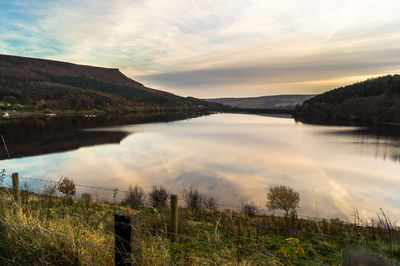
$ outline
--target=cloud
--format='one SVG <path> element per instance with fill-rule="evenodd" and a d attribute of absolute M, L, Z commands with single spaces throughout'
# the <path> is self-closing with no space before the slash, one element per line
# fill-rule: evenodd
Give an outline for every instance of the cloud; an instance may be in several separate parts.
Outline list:
<path fill-rule="evenodd" d="M 308 92 L 318 93 L 327 89 L 327 86 L 339 86 L 344 81 L 346 82 L 357 81 L 357 75 L 362 75 L 361 79 L 367 78 L 370 75 L 377 75 L 385 73 L 390 73 L 400 69 L 400 49 L 394 48 L 392 49 L 380 49 L 354 52 L 340 53 L 336 51 L 328 54 L 321 54 L 299 57 L 292 57 L 289 62 L 284 59 L 280 61 L 260 63 L 257 65 L 235 65 L 227 67 L 214 67 L 203 69 L 197 69 L 140 76 L 139 79 L 146 83 L 159 84 L 167 87 L 181 89 L 183 93 L 189 91 L 196 93 L 196 90 L 202 90 L 206 87 L 211 89 L 216 87 L 225 88 L 228 94 L 230 89 L 235 87 L 249 94 L 260 93 L 260 89 L 275 94 L 283 91 L 289 84 L 289 93 L 300 93 L 304 91 L 304 86 L 308 86 Z"/>
<path fill-rule="evenodd" d="M 0 52 L 69 61 L 77 63 L 121 68 L 123 72 L 152 86 L 167 89 L 180 94 L 199 96 L 274 94 L 282 92 L 312 92 L 326 90 L 330 86 L 353 80 L 357 77 L 374 75 L 398 70 L 398 42 L 400 38 L 400 20 L 396 11 L 400 5 L 396 0 L 373 1 L 345 0 L 310 1 L 288 0 L 278 2 L 270 1 L 243 0 L 231 2 L 227 5 L 225 1 L 217 0 L 212 1 L 182 0 L 171 1 L 149 0 L 130 1 L 126 0 L 104 1 L 90 0 L 20 1 L 0 3 L 1 24 Z"/>

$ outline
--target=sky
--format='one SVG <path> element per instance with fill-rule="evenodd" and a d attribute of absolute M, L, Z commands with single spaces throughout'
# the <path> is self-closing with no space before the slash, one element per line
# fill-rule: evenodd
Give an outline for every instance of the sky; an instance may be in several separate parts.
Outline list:
<path fill-rule="evenodd" d="M 168 0 L 50 0 L 25 1 L 21 0 L 0 0 L 0 53 L 64 61 L 106 67 L 119 68 L 125 75 L 150 87 L 169 91 L 179 95 L 205 98 L 318 93 L 373 77 L 400 72 L 400 0 L 283 0 L 279 1 L 265 0 Z"/>

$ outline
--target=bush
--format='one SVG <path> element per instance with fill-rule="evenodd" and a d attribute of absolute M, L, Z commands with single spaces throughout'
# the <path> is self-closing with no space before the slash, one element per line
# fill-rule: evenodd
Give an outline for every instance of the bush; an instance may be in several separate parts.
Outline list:
<path fill-rule="evenodd" d="M 267 195 L 267 200 L 266 207 L 271 210 L 281 209 L 285 211 L 288 215 L 290 212 L 295 213 L 299 203 L 300 199 L 299 193 L 295 191 L 290 187 L 288 186 L 280 185 L 278 186 L 270 187 L 269 191 Z"/>
<path fill-rule="evenodd" d="M 211 196 L 207 197 L 206 195 L 204 198 L 204 207 L 209 210 L 216 210 L 217 208 L 217 202 L 215 198 Z"/>
<path fill-rule="evenodd" d="M 184 189 L 183 194 L 183 199 L 186 203 L 188 209 L 189 208 L 193 210 L 198 210 L 202 209 L 205 198 L 205 196 L 196 189 L 195 189 L 192 187 L 191 186 L 188 190 Z"/>
<path fill-rule="evenodd" d="M 76 191 L 76 189 L 75 184 L 73 180 L 66 177 L 64 177 L 58 185 L 58 190 L 63 193 L 63 194 L 67 196 L 71 196 L 75 195 Z"/>
<path fill-rule="evenodd" d="M 166 189 L 166 188 L 160 185 L 161 186 L 154 186 L 153 185 L 152 190 L 149 194 L 150 203 L 152 207 L 156 208 L 160 208 L 167 207 L 168 205 L 168 199 L 169 193 Z"/>
<path fill-rule="evenodd" d="M 75 184 L 73 180 L 65 177 L 64 176 L 58 184 L 58 190 L 64 194 L 65 196 L 65 203 L 68 204 L 73 204 L 73 201 L 71 196 L 75 195 L 76 191 L 76 189 Z"/>
<path fill-rule="evenodd" d="M 247 202 L 249 203 L 244 203 L 242 206 L 242 212 L 247 215 L 247 216 L 252 217 L 256 216 L 258 212 L 258 208 L 256 206 L 253 202 Z"/>
<path fill-rule="evenodd" d="M 145 193 L 142 187 L 136 185 L 133 188 L 131 184 L 129 187 L 128 193 L 126 197 L 123 201 L 122 204 L 125 205 L 129 205 L 131 208 L 136 209 L 136 208 L 144 206 L 145 202 Z"/>

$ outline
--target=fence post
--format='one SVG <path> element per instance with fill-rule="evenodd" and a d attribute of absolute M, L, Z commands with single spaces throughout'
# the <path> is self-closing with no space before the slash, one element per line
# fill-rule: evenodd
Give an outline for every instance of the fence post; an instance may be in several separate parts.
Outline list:
<path fill-rule="evenodd" d="M 20 198 L 19 181 L 19 174 L 17 173 L 12 173 L 12 179 L 13 193 L 16 201 L 19 202 L 20 202 Z"/>
<path fill-rule="evenodd" d="M 170 226 L 171 227 L 170 229 L 173 234 L 171 234 L 171 238 L 172 242 L 176 242 L 178 238 L 177 236 L 178 230 L 178 195 L 171 195 L 170 202 L 171 221 Z"/>
<path fill-rule="evenodd" d="M 122 211 L 115 214 L 114 217 L 115 243 L 115 266 L 142 265 L 141 238 L 140 225 L 141 227 L 141 213 L 134 211 Z"/>
<path fill-rule="evenodd" d="M 344 266 L 348 266 L 349 264 L 349 254 L 348 250 L 344 249 L 341 250 L 342 265 Z"/>

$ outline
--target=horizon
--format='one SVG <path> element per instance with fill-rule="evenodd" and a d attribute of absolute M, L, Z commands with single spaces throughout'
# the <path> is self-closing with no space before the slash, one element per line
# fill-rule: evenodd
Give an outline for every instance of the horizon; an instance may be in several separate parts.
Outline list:
<path fill-rule="evenodd" d="M 353 0 L 349 1 L 287 1 L 278 4 L 271 1 L 238 1 L 227 6 L 221 1 L 177 1 L 172 4 L 165 1 L 136 1 L 118 0 L 111 3 L 91 0 L 73 1 L 60 0 L 56 1 L 43 0 L 32 3 L 27 0 L 0 2 L 0 16 L 2 28 L 0 32 L 0 53 L 4 54 L 45 59 L 118 69 L 125 75 L 149 87 L 170 92 L 178 95 L 202 98 L 232 98 L 268 96 L 294 94 L 316 94 L 371 78 L 400 72 L 400 49 L 397 44 L 400 39 L 400 20 L 396 11 L 400 5 L 397 1 L 387 0 L 382 2 Z"/>

